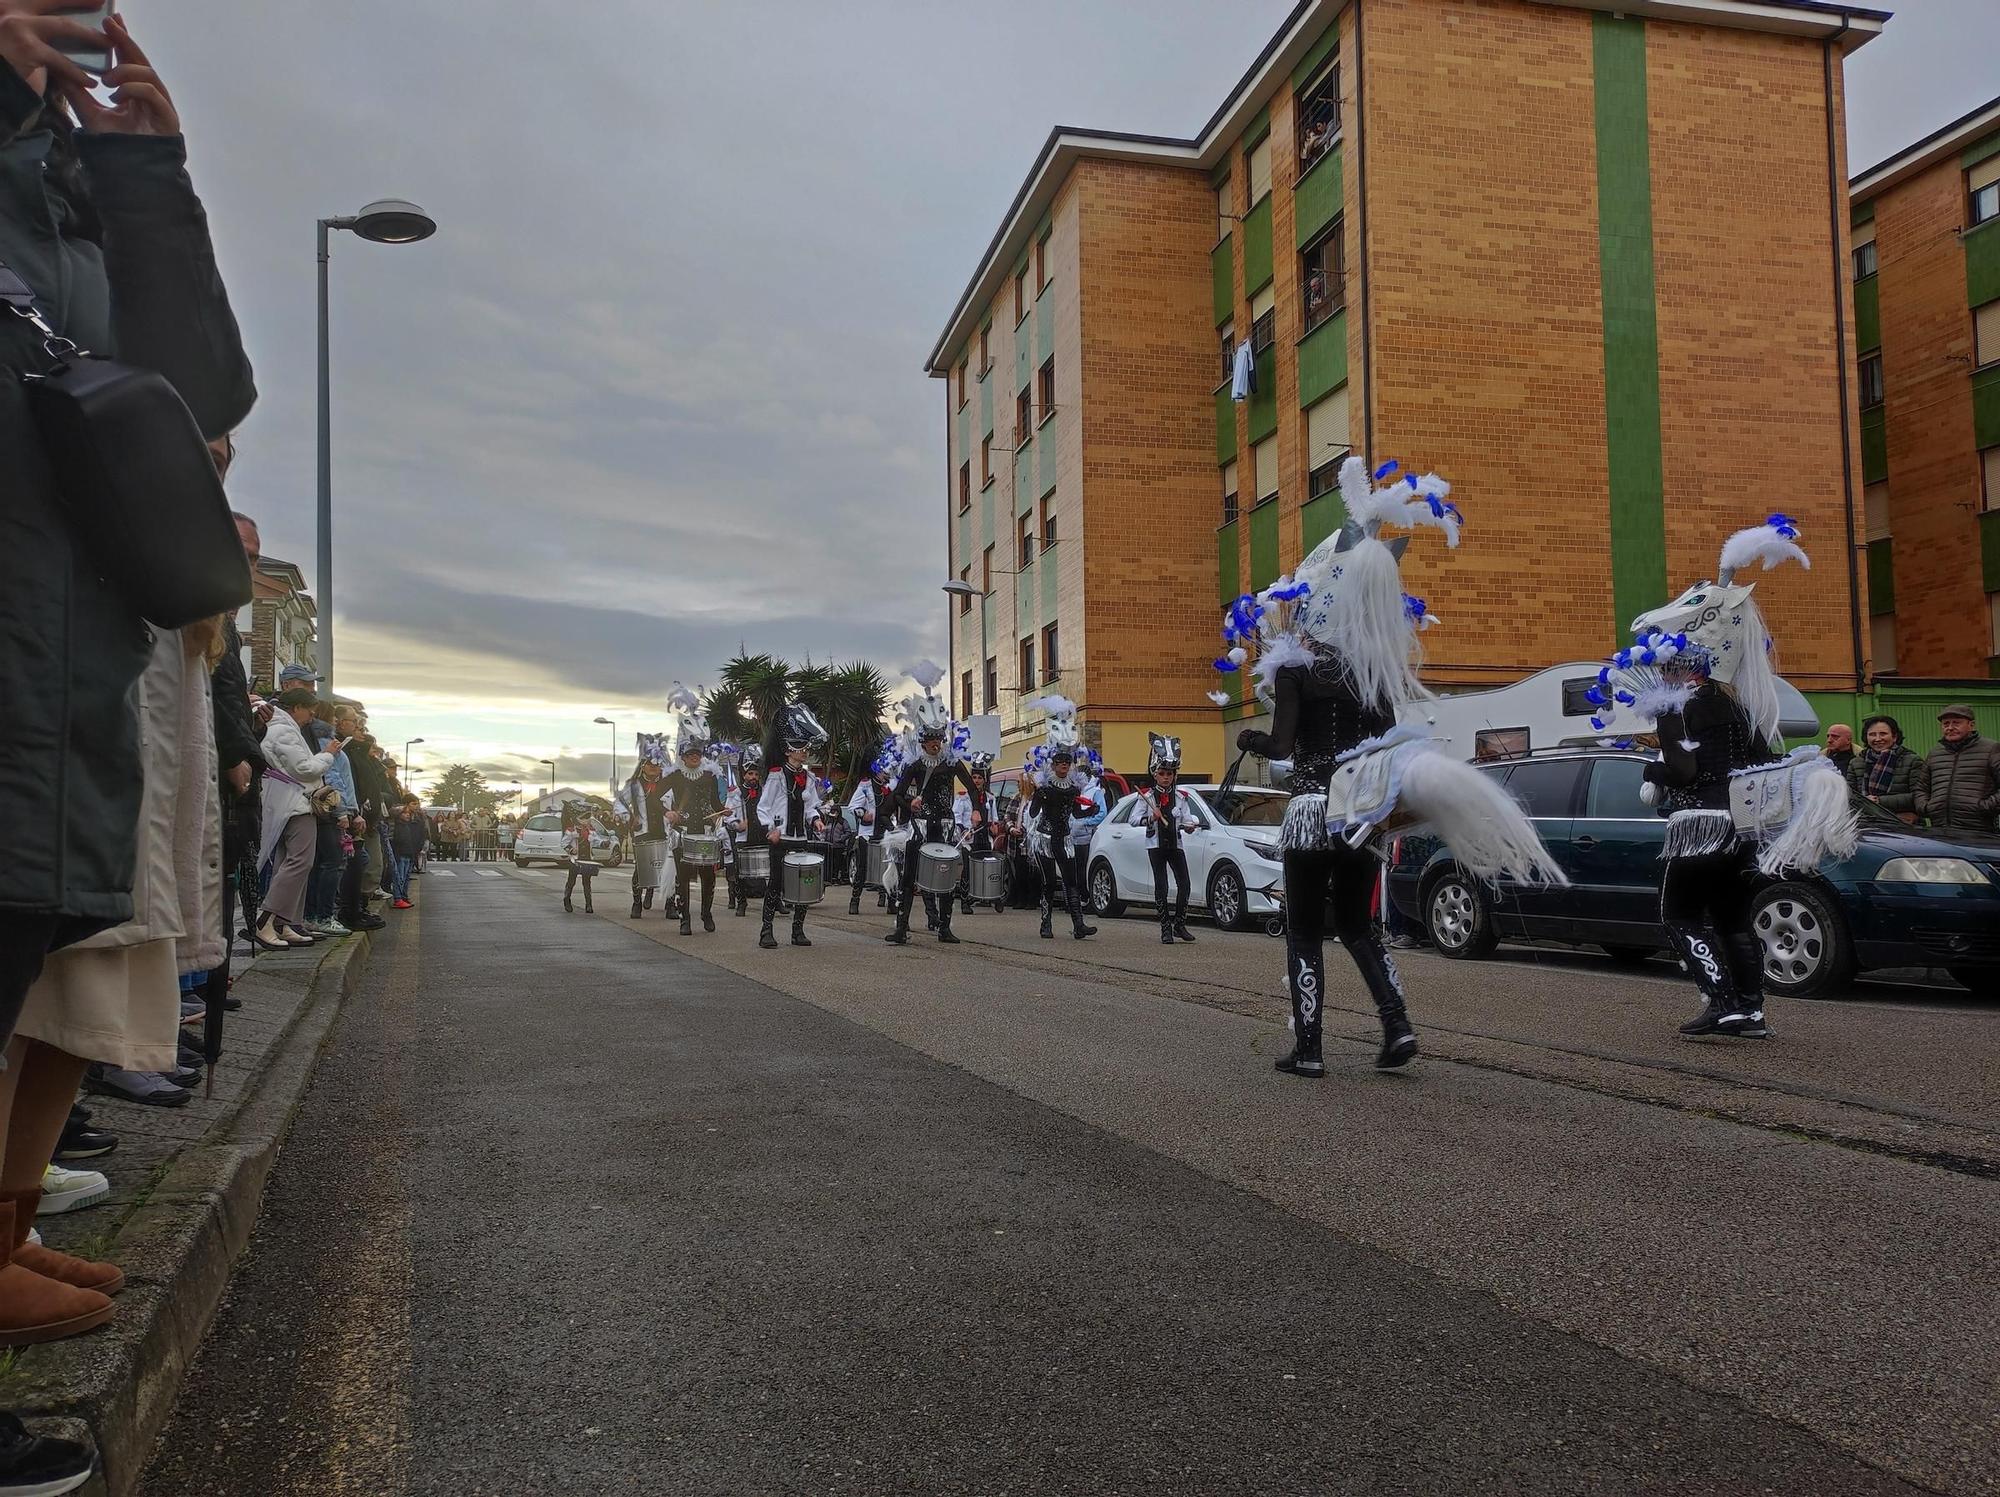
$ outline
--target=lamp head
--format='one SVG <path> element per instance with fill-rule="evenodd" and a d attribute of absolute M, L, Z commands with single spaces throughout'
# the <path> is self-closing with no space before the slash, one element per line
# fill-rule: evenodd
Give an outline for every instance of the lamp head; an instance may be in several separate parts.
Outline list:
<path fill-rule="evenodd" d="M 347 226 L 360 237 L 376 243 L 397 244 L 416 242 L 431 237 L 437 230 L 437 223 L 417 205 L 406 200 L 382 199 L 365 205 Z"/>

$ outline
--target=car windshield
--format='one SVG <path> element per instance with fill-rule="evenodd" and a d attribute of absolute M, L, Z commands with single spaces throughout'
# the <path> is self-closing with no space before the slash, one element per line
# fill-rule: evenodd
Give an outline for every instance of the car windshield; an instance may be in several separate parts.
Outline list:
<path fill-rule="evenodd" d="M 527 830 L 539 832 L 561 831 L 561 817 L 556 815 L 539 815 L 529 819 L 527 826 Z"/>
<path fill-rule="evenodd" d="M 1289 799 L 1288 795 L 1267 791 L 1238 789 L 1233 791 L 1226 805 L 1218 804 L 1218 798 L 1212 795 L 1205 797 L 1209 807 L 1225 825 L 1243 827 L 1274 827 L 1282 825 Z"/>

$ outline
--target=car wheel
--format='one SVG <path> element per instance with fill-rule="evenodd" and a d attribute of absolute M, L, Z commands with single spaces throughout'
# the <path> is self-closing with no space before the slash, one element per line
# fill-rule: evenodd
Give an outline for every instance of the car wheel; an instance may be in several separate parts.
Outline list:
<path fill-rule="evenodd" d="M 1760 945 L 1766 994 L 1797 998 L 1814 998 L 1845 985 L 1855 970 L 1853 955 L 1845 925 L 1831 897 L 1811 884 L 1784 881 L 1760 892 L 1752 905 L 1752 929 Z"/>
<path fill-rule="evenodd" d="M 1491 914 L 1483 893 L 1466 875 L 1453 870 L 1444 874 L 1433 884 L 1425 904 L 1427 929 L 1437 952 L 1447 958 L 1457 960 L 1482 958 L 1491 953 L 1498 941 Z"/>
<path fill-rule="evenodd" d="M 615 869 L 623 865 L 624 859 L 622 848 L 615 848 L 604 858 L 604 863 L 607 868 Z"/>
<path fill-rule="evenodd" d="M 1977 997 L 1990 1002 L 2000 1001 L 2000 968 L 1955 966 L 1947 969 L 1951 977 Z"/>
<path fill-rule="evenodd" d="M 524 869 L 529 867 L 533 863 L 531 859 L 517 855 L 514 860 L 516 866 Z"/>
<path fill-rule="evenodd" d="M 1117 918 L 1124 913 L 1126 905 L 1117 898 L 1115 876 L 1107 860 L 1099 859 L 1092 865 L 1089 880 L 1089 892 L 1093 912 L 1101 918 Z"/>
<path fill-rule="evenodd" d="M 1600 947 L 1614 963 L 1621 966 L 1641 966 L 1658 954 L 1656 948 L 1630 945 L 1607 945 Z"/>
<path fill-rule="evenodd" d="M 1241 874 L 1233 865 L 1225 864 L 1215 870 L 1210 879 L 1207 896 L 1207 907 L 1212 921 L 1220 929 L 1234 932 L 1247 927 L 1248 907 L 1246 888 Z"/>

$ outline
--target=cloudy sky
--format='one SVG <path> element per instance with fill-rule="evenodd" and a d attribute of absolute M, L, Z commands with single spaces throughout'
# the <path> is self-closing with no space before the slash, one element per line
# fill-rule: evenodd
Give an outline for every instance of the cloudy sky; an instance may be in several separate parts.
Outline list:
<path fill-rule="evenodd" d="M 241 437 L 233 498 L 262 519 L 265 550 L 314 570 L 314 221 L 386 195 L 419 200 L 442 224 L 432 242 L 387 248 L 336 235 L 333 272 L 338 687 L 367 701 L 383 740 L 422 736 L 421 768 L 461 759 L 532 786 L 556 757 L 564 784 L 604 783 L 614 717 L 625 765 L 635 727 L 661 727 L 669 682 L 710 680 L 739 644 L 796 658 L 866 658 L 892 671 L 944 646 L 943 399 L 920 363 L 1036 151 L 1054 122 L 1183 135 L 1199 127 L 1290 7 L 1290 0 L 1019 0 L 1008 6 L 893 0 L 478 0 L 121 0 L 130 23 L 175 92 L 263 397 Z M 1849 64 L 1852 161 L 1868 165 L 1991 96 L 2000 24 L 1995 0 L 1905 0 L 1896 23 Z"/>

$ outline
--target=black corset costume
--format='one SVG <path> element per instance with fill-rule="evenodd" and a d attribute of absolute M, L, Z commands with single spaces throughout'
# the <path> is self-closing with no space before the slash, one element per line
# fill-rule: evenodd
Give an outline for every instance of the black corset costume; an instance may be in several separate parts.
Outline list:
<path fill-rule="evenodd" d="M 1663 712 L 1656 722 L 1662 757 L 1647 766 L 1646 779 L 1660 788 L 1660 810 L 1672 818 L 1662 855 L 1668 858 L 1714 854 L 1735 845 L 1738 837 L 1729 813 L 1729 779 L 1731 772 L 1768 762 L 1774 757 L 1742 706 L 1713 681 L 1704 682 L 1680 713 Z"/>
<path fill-rule="evenodd" d="M 1275 700 L 1271 732 L 1246 734 L 1240 741 L 1260 758 L 1292 761 L 1293 798 L 1288 808 L 1282 840 L 1287 848 L 1313 848 L 1327 845 L 1324 793 L 1340 754 L 1387 732 L 1396 724 L 1394 711 L 1361 701 L 1337 652 L 1315 643 L 1315 661 L 1309 665 L 1286 666 L 1277 672 L 1274 683 Z"/>

